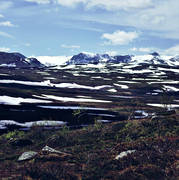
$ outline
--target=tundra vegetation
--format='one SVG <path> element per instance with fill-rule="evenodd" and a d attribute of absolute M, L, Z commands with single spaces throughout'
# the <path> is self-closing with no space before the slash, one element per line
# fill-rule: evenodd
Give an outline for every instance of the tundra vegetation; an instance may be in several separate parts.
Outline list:
<path fill-rule="evenodd" d="M 178 119 L 178 112 L 168 115 L 167 116 L 164 110 L 159 116 L 153 118 L 140 120 L 129 120 L 107 124 L 102 124 L 96 120 L 94 125 L 90 125 L 86 127 L 78 129 L 70 129 L 65 126 L 58 130 L 49 131 L 39 127 L 33 127 L 31 131 L 25 132 L 17 130 L 0 135 L 0 167 L 1 165 L 0 175 L 1 179 L 44 179 L 50 179 L 54 180 L 61 179 L 129 179 L 154 179 L 158 180 L 169 179 L 177 179 L 179 176 L 179 157 L 178 144 L 179 140 L 178 136 L 179 132 Z M 46 145 L 62 152 L 69 154 L 67 157 L 53 156 L 51 155 L 54 153 L 41 156 L 41 149 Z M 21 154 L 30 151 L 39 152 L 34 158 L 21 162 L 17 161 Z M 133 150 L 133 153 L 130 153 L 123 157 L 116 159 L 116 156 L 123 152 L 127 152 L 129 150 Z M 79 114 L 76 111 L 75 116 Z"/>

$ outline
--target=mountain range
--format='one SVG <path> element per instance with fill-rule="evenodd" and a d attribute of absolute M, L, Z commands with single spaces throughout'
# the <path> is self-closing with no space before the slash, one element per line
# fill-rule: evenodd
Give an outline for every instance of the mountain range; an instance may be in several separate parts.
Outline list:
<path fill-rule="evenodd" d="M 148 55 L 135 56 L 133 55 L 120 55 L 112 56 L 108 54 L 99 54 L 85 53 L 81 53 L 77 55 L 74 55 L 70 60 L 65 63 L 68 65 L 72 65 L 72 64 L 76 65 L 93 64 L 97 64 L 104 63 L 109 64 L 114 63 L 112 64 L 126 63 L 145 64 L 154 64 L 167 65 L 176 66 L 174 65 L 179 65 L 179 56 L 172 57 L 170 56 L 161 56 L 156 52 L 154 52 Z"/>
<path fill-rule="evenodd" d="M 172 57 L 170 56 L 161 56 L 156 52 L 154 52 L 148 55 L 135 56 L 133 55 L 120 55 L 112 56 L 108 54 L 102 54 L 84 53 L 80 53 L 71 57 L 64 57 L 58 56 L 55 60 L 55 57 L 48 57 L 48 61 L 46 60 L 48 56 L 36 58 L 32 57 L 28 58 L 25 56 L 19 53 L 14 53 L 0 52 L 0 67 L 8 67 L 29 68 L 42 68 L 46 66 L 57 66 L 62 64 L 65 65 L 77 65 L 98 64 L 117 64 L 122 63 L 143 64 L 156 64 L 163 65 L 178 66 L 179 64 L 179 56 Z M 64 59 L 63 61 L 61 60 Z"/>
<path fill-rule="evenodd" d="M 127 63 L 131 61 L 131 57 L 130 55 L 120 56 L 111 56 L 108 54 L 99 54 L 85 53 L 81 53 L 77 55 L 74 55 L 68 62 L 67 60 L 67 64 L 91 64 L 108 63 Z"/>

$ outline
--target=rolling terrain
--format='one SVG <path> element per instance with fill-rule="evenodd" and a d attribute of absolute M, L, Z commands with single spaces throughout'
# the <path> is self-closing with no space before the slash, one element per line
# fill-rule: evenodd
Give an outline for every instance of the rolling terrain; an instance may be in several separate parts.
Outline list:
<path fill-rule="evenodd" d="M 128 180 L 140 179 L 153 180 L 173 180 L 178 179 L 179 155 L 178 151 L 179 107 L 179 62 L 178 57 L 162 57 L 157 53 L 145 56 L 119 56 L 99 55 L 82 53 L 66 59 L 65 63 L 56 65 L 45 60 L 29 59 L 18 53 L 0 53 L 0 151 L 0 179 L 35 180 L 57 180 L 62 179 L 69 180 L 73 179 L 78 180 L 84 179 L 89 180 L 99 179 L 104 180 L 115 179 Z"/>
<path fill-rule="evenodd" d="M 2 132 L 12 129 L 20 128 L 21 129 L 28 129 L 34 125 L 51 126 L 56 126 L 56 123 L 50 123 L 50 121 L 57 122 L 57 126 L 66 125 L 72 127 L 84 126 L 95 122 L 96 120 L 104 123 L 132 119 L 143 119 L 156 117 L 159 112 L 163 109 L 170 111 L 175 108 L 179 108 L 179 62 L 177 57 L 163 60 L 158 53 L 154 53 L 145 57 L 123 56 L 98 55 L 81 53 L 74 56 L 64 64 L 59 66 L 45 66 L 36 59 L 34 67 L 34 61 L 26 62 L 28 58 L 17 53 L 7 53 L 8 61 L 2 60 L 5 55 L 1 57 L 0 74 L 0 108 L 1 112 L 0 121 L 0 128 Z M 12 65 L 13 61 L 16 62 L 15 66 L 4 65 L 8 63 Z M 42 124 L 45 120 L 45 125 Z M 36 58 L 29 58 L 32 60 Z"/>

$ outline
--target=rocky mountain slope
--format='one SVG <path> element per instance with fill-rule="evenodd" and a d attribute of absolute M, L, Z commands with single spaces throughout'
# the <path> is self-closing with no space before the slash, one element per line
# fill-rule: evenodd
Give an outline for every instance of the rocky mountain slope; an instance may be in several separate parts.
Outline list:
<path fill-rule="evenodd" d="M 36 67 L 40 68 L 45 66 L 39 62 L 36 58 L 28 58 L 23 55 L 19 53 L 14 53 L 0 52 L 0 67 L 10 67 L 25 68 L 32 67 Z"/>
<path fill-rule="evenodd" d="M 68 62 L 67 60 L 67 64 L 91 64 L 108 63 L 126 63 L 131 61 L 131 56 L 127 55 L 123 56 L 111 56 L 107 54 L 97 54 L 85 53 L 81 53 L 77 55 L 74 55 Z"/>

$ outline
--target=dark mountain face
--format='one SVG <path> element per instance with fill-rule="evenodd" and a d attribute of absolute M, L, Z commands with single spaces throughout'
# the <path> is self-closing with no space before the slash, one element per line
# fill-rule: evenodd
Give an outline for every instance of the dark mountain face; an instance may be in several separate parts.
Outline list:
<path fill-rule="evenodd" d="M 174 62 L 179 62 L 179 56 L 177 56 L 172 58 L 171 57 L 170 61 L 176 63 Z"/>
<path fill-rule="evenodd" d="M 36 67 L 44 67 L 44 65 L 39 62 L 36 58 L 26 58 L 27 59 L 25 60 L 29 62 L 31 66 Z"/>
<path fill-rule="evenodd" d="M 97 56 L 93 56 L 83 53 L 79 53 L 81 54 L 75 55 L 70 59 L 71 60 L 66 63 L 68 64 L 98 64 L 99 62 L 99 57 Z"/>
<path fill-rule="evenodd" d="M 115 64 L 122 63 L 127 63 L 131 61 L 131 56 L 128 55 L 124 56 L 111 56 L 107 54 L 95 54 L 93 55 L 89 54 L 81 53 L 77 55 L 75 55 L 66 63 L 69 64 L 77 64 L 75 65 L 84 64 L 90 64 L 107 63 L 117 63 Z"/>
<path fill-rule="evenodd" d="M 39 67 L 40 68 L 45 66 L 39 62 L 36 58 L 27 58 L 23 55 L 19 53 L 14 53 L 0 52 L 0 67 L 15 67 L 22 68 L 35 67 Z"/>
<path fill-rule="evenodd" d="M 114 56 L 115 59 L 114 64 L 115 62 L 118 63 L 127 63 L 131 61 L 131 56 L 127 55 L 123 56 Z"/>
<path fill-rule="evenodd" d="M 19 53 L 15 52 L 16 53 L 10 53 L 20 57 L 21 58 L 25 59 L 26 57 L 23 55 Z"/>
<path fill-rule="evenodd" d="M 153 55 L 155 57 L 159 57 L 160 56 L 159 53 L 155 52 L 151 53 L 151 55 Z"/>

